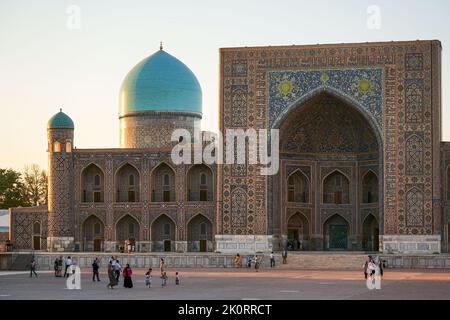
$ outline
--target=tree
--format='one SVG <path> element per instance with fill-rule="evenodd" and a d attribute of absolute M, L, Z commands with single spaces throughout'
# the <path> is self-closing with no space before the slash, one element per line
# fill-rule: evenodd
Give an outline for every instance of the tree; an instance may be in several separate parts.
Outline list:
<path fill-rule="evenodd" d="M 12 207 L 25 206 L 27 205 L 26 192 L 25 187 L 21 179 L 21 173 L 10 169 L 0 169 L 0 209 L 7 209 Z"/>
<path fill-rule="evenodd" d="M 24 199 L 29 205 L 33 206 L 37 206 L 47 204 L 47 176 L 46 171 L 42 169 L 36 164 L 32 164 L 31 166 L 26 166 L 23 173 L 23 182 L 25 187 L 26 193 L 26 199 Z"/>

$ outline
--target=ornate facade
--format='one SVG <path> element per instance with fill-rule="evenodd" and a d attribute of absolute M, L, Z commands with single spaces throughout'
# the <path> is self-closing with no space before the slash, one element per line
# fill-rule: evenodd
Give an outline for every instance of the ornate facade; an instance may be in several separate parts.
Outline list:
<path fill-rule="evenodd" d="M 201 116 L 201 92 L 195 76 L 162 50 L 136 66 L 125 78 L 120 95 L 121 149 L 73 149 L 73 124 L 49 126 L 49 203 L 47 211 L 42 208 L 11 209 L 11 238 L 16 249 L 99 251 L 218 251 L 222 252 L 278 250 L 287 247 L 292 250 L 364 250 L 391 253 L 435 253 L 449 250 L 450 196 L 450 145 L 441 141 L 441 45 L 439 41 L 401 42 L 299 46 L 227 48 L 220 50 L 220 129 L 223 133 L 228 129 L 278 129 L 280 138 L 280 170 L 273 176 L 260 175 L 260 164 L 175 165 L 169 156 L 174 144 L 170 136 L 174 129 L 183 128 L 191 132 L 198 129 Z M 36 222 L 40 224 L 38 246 Z"/>
<path fill-rule="evenodd" d="M 285 245 L 306 250 L 363 249 L 397 252 L 431 253 L 448 250 L 448 215 L 447 202 L 442 196 L 447 188 L 442 176 L 443 169 L 448 180 L 448 164 L 442 162 L 449 157 L 447 144 L 441 142 L 441 45 L 439 41 L 402 42 L 274 47 L 227 48 L 220 51 L 221 74 L 220 95 L 221 100 L 220 129 L 237 128 L 280 129 L 280 170 L 277 176 L 261 176 L 256 166 L 237 167 L 225 165 L 218 170 L 218 196 L 223 208 L 218 211 L 218 233 L 232 235 L 266 235 L 266 241 L 279 248 Z M 221 248 L 253 240 L 240 236 L 231 236 L 218 243 Z M 234 218 L 235 215 L 246 216 L 245 224 Z"/>

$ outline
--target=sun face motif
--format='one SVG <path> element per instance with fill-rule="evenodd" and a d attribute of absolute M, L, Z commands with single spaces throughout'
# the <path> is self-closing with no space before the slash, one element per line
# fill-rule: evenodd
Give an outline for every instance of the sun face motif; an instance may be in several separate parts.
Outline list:
<path fill-rule="evenodd" d="M 323 82 L 327 82 L 329 79 L 329 75 L 326 73 L 322 73 L 321 77 L 320 78 L 321 81 Z"/>
<path fill-rule="evenodd" d="M 292 89 L 292 85 L 291 81 L 285 80 L 279 84 L 278 88 L 279 92 L 285 95 L 286 94 L 290 93 Z"/>
<path fill-rule="evenodd" d="M 358 87 L 361 92 L 368 92 L 371 88 L 371 82 L 368 80 L 360 80 L 358 84 Z"/>

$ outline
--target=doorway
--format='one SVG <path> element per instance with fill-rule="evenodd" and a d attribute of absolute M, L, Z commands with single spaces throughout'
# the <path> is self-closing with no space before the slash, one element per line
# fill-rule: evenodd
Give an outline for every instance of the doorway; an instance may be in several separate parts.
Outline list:
<path fill-rule="evenodd" d="M 102 250 L 102 239 L 94 239 L 94 251 L 97 252 L 101 252 Z"/>
<path fill-rule="evenodd" d="M 170 252 L 171 250 L 171 241 L 169 240 L 164 240 L 164 251 L 166 252 Z"/>
<path fill-rule="evenodd" d="M 200 240 L 200 252 L 206 252 L 207 250 L 207 240 Z"/>
<path fill-rule="evenodd" d="M 348 245 L 347 241 L 348 237 L 348 230 L 347 225 L 330 225 L 329 228 L 329 249 L 332 250 L 343 250 L 347 249 Z"/>
<path fill-rule="evenodd" d="M 296 229 L 288 229 L 288 250 L 298 250 L 299 245 L 299 241 L 298 241 L 300 233 L 300 231 L 297 227 Z"/>
<path fill-rule="evenodd" d="M 378 251 L 379 249 L 379 227 L 376 218 L 372 215 L 371 214 L 365 218 L 363 225 L 363 239 L 362 246 L 363 250 L 370 251 Z"/>
<path fill-rule="evenodd" d="M 33 236 L 33 249 L 36 250 L 41 250 L 41 245 L 40 236 Z"/>

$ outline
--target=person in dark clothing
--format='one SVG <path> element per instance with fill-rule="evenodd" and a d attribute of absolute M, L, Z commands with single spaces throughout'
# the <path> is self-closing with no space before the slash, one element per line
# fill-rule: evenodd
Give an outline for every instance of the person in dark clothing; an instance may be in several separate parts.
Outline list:
<path fill-rule="evenodd" d="M 56 258 L 54 262 L 54 273 L 55 277 L 58 277 L 58 258 Z"/>
<path fill-rule="evenodd" d="M 33 257 L 30 263 L 30 277 L 34 276 L 32 275 L 34 274 L 36 278 L 38 276 L 36 272 L 36 262 L 34 258 Z"/>
<path fill-rule="evenodd" d="M 108 271 L 109 285 L 108 283 L 107 287 L 113 289 L 113 287 L 117 285 L 118 283 L 115 276 L 115 268 L 113 264 L 112 263 L 113 260 L 110 260 L 108 267 Z"/>
<path fill-rule="evenodd" d="M 127 288 L 132 288 L 133 286 L 131 275 L 132 275 L 132 269 L 131 269 L 129 264 L 126 264 L 126 266 L 123 271 L 124 281 L 124 287 Z"/>
<path fill-rule="evenodd" d="M 378 266 L 380 270 L 380 276 L 383 276 L 385 264 L 384 266 L 384 260 L 383 260 L 380 258 Z"/>
<path fill-rule="evenodd" d="M 62 277 L 63 260 L 63 258 L 61 255 L 58 260 L 58 270 L 57 277 Z"/>
<path fill-rule="evenodd" d="M 287 264 L 287 255 L 288 253 L 286 248 L 285 250 L 283 250 L 282 256 L 283 260 L 283 264 Z"/>
<path fill-rule="evenodd" d="M 92 262 L 93 274 L 92 281 L 95 282 L 95 278 L 97 278 L 97 281 L 100 282 L 99 275 L 99 262 L 97 258 L 96 257 L 93 263 Z"/>

